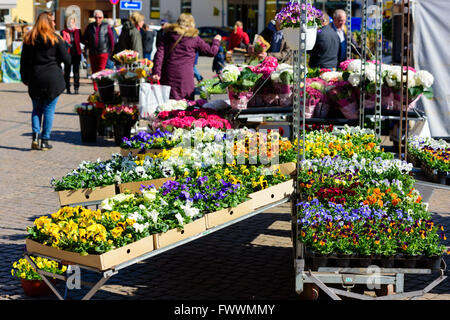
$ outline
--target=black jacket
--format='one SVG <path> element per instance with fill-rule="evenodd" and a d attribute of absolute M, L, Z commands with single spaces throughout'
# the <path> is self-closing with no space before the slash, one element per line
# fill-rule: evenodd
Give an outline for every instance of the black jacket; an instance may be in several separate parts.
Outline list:
<path fill-rule="evenodd" d="M 100 54 L 105 53 L 111 54 L 113 52 L 114 46 L 115 41 L 113 32 L 110 26 L 106 23 L 102 22 L 98 31 L 98 44 L 96 41 L 96 23 L 94 22 L 88 25 L 83 35 L 83 43 L 87 45 L 90 55 L 96 55 Z"/>
<path fill-rule="evenodd" d="M 121 33 L 118 42 L 114 51 L 114 53 L 118 53 L 124 50 L 133 50 L 139 53 L 139 58 L 143 58 L 143 44 L 141 34 L 139 30 L 131 23 L 128 19 L 123 25 Z"/>
<path fill-rule="evenodd" d="M 313 48 L 310 53 L 309 67 L 314 68 L 318 67 L 332 69 L 337 67 L 338 63 L 338 55 L 340 47 L 340 41 L 339 37 L 335 31 L 329 25 L 325 25 L 317 35 L 316 42 Z"/>
<path fill-rule="evenodd" d="M 28 86 L 28 93 L 32 99 L 45 99 L 52 100 L 61 94 L 66 88 L 61 63 L 67 64 L 71 64 L 71 57 L 65 42 L 62 38 L 58 36 L 59 40 L 54 46 L 50 42 L 46 45 L 41 39 L 37 39 L 34 46 L 32 45 L 23 44 L 20 65 L 20 70 L 22 82 Z"/>
<path fill-rule="evenodd" d="M 142 30 L 141 33 L 142 36 L 143 50 L 144 53 L 151 53 L 153 49 L 153 42 L 156 36 L 156 32 L 152 30 L 147 30 L 149 31 Z"/>

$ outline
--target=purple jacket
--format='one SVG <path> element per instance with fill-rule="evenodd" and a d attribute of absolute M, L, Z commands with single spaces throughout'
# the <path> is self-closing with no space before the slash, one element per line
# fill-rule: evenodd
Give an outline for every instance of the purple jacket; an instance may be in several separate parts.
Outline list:
<path fill-rule="evenodd" d="M 199 37 L 197 29 L 187 29 L 183 37 L 169 55 L 169 52 L 184 30 L 176 24 L 172 24 L 165 28 L 164 36 L 158 45 L 156 54 L 154 59 L 153 74 L 161 77 L 161 84 L 171 86 L 170 98 L 178 100 L 185 99 L 193 100 L 195 87 L 193 70 L 195 58 L 198 51 L 200 55 L 211 56 L 215 56 L 219 50 L 220 42 L 214 39 L 211 45 L 208 44 Z"/>

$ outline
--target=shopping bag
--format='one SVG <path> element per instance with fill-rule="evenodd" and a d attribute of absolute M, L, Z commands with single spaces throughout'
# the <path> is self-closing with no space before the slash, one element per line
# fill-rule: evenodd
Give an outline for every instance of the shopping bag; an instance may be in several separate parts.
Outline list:
<path fill-rule="evenodd" d="M 170 97 L 170 93 L 171 87 L 164 85 L 160 85 L 158 80 L 158 84 L 148 83 L 144 83 L 140 85 L 139 97 L 140 111 L 140 119 L 147 119 L 151 117 L 156 111 L 158 106 L 168 101 Z"/>

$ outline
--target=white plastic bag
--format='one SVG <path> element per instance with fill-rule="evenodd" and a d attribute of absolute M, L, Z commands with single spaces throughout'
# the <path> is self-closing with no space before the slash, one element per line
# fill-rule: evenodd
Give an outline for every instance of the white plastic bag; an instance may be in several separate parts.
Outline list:
<path fill-rule="evenodd" d="M 159 84 L 143 83 L 140 86 L 139 96 L 140 112 L 140 119 L 147 119 L 154 114 L 158 106 L 168 101 L 170 97 L 171 86 L 161 85 Z"/>

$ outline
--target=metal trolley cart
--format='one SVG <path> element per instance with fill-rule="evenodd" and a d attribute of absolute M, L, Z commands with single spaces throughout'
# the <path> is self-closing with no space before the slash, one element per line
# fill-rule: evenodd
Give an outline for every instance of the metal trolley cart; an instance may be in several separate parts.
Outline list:
<path fill-rule="evenodd" d="M 292 197 L 292 231 L 294 255 L 295 287 L 298 294 L 305 294 L 310 298 L 317 298 L 319 287 L 334 300 L 342 300 L 339 296 L 343 296 L 359 299 L 369 299 L 385 300 L 409 298 L 416 298 L 428 292 L 448 277 L 443 274 L 446 268 L 445 262 L 441 258 L 439 269 L 439 276 L 422 290 L 410 292 L 404 292 L 404 280 L 405 274 L 416 274 L 420 275 L 431 274 L 437 270 L 429 268 L 424 269 L 414 268 L 379 268 L 375 266 L 350 268 L 332 267 L 318 267 L 313 269 L 311 265 L 307 265 L 307 252 L 304 244 L 298 241 L 297 208 L 295 204 L 300 198 L 298 179 L 294 179 L 294 191 Z M 301 23 L 298 50 L 294 50 L 294 90 L 293 121 L 292 125 L 294 137 L 303 141 L 303 146 L 298 145 L 296 174 L 300 174 L 300 162 L 305 159 L 305 127 L 306 123 L 305 114 L 306 78 L 306 6 L 307 0 L 296 0 L 301 6 Z M 410 8 L 408 0 L 402 0 L 403 24 L 402 41 L 403 45 L 402 66 L 406 66 L 403 72 L 406 78 L 409 61 Z M 376 102 L 373 114 L 376 135 L 380 138 L 382 117 L 381 106 L 381 64 L 377 64 L 376 71 Z M 400 120 L 400 132 L 405 131 L 405 148 L 403 154 L 401 139 L 399 145 L 399 158 L 406 157 L 407 125 L 409 112 L 405 112 L 408 102 L 408 90 L 403 90 L 401 98 L 401 109 L 398 115 L 391 115 Z M 385 289 L 390 285 L 395 285 L 395 294 L 387 295 L 387 291 L 381 293 L 381 297 L 372 297 L 359 293 L 350 292 L 353 287 L 359 284 L 376 284 Z M 365 75 L 366 45 L 366 27 L 368 0 L 362 0 L 362 38 L 361 75 Z M 382 2 L 377 2 L 378 17 L 376 21 L 376 32 L 377 44 L 375 60 L 381 61 L 381 18 Z M 364 94 L 360 95 L 360 109 L 359 126 L 363 128 L 367 113 L 364 109 Z M 347 0 L 347 40 L 350 44 L 351 30 L 351 1 Z M 329 285 L 342 285 L 346 290 L 334 288 Z M 348 45 L 347 58 L 350 58 L 350 50 Z M 299 91 L 303 89 L 303 96 Z M 437 186 L 427 185 L 432 188 Z"/>

